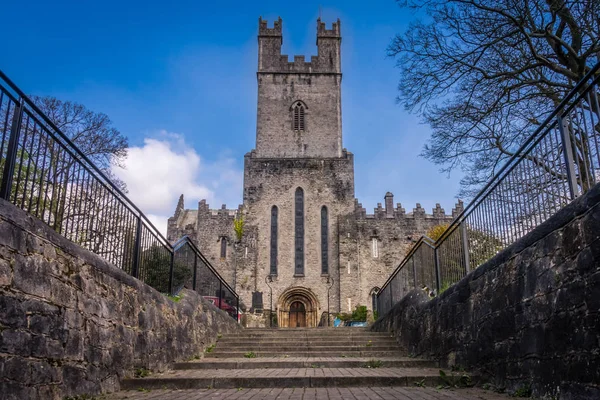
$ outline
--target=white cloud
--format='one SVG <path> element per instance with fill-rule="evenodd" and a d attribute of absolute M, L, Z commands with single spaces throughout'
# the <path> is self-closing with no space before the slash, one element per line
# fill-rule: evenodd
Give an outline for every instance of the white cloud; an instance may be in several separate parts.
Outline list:
<path fill-rule="evenodd" d="M 126 183 L 130 198 L 149 218 L 152 223 L 164 234 L 166 233 L 167 218 L 173 214 L 179 197 L 183 192 L 187 208 L 195 208 L 199 199 L 206 199 L 214 208 L 218 207 L 217 200 L 233 200 L 229 207 L 237 207 L 237 201 L 242 191 L 242 171 L 236 168 L 234 158 L 222 156 L 212 163 L 204 162 L 201 156 L 192 148 L 187 146 L 182 135 L 161 131 L 157 138 L 145 138 L 142 146 L 128 148 L 128 155 L 123 168 L 114 166 L 111 171 Z"/>

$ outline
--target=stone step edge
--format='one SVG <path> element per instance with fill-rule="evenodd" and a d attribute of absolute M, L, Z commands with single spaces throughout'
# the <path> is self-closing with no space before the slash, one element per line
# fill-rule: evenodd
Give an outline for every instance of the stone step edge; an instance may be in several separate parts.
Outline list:
<path fill-rule="evenodd" d="M 289 351 L 285 352 L 261 352 L 259 353 L 255 352 L 255 357 L 251 358 L 276 358 L 285 359 L 291 357 L 306 357 L 311 358 L 332 357 L 349 358 L 347 359 L 360 358 L 386 357 L 390 355 L 390 351 L 366 351 L 338 352 L 340 351 L 332 352 L 325 352 L 321 351 L 309 352 L 298 352 Z M 239 359 L 247 358 L 244 352 L 227 352 L 223 351 L 221 352 L 213 352 L 204 355 L 204 359 L 208 359 L 217 358 L 221 359 L 232 358 L 241 358 Z"/>
<path fill-rule="evenodd" d="M 437 367 L 437 362 L 423 359 L 378 360 L 373 358 L 367 359 L 345 359 L 321 361 L 312 360 L 264 359 L 211 359 L 196 361 L 175 363 L 173 367 L 176 370 L 211 369 L 254 369 L 277 368 L 367 368 L 366 365 L 373 361 L 381 361 L 380 367 L 395 368 L 433 368 Z"/>
<path fill-rule="evenodd" d="M 367 345 L 366 343 L 338 346 L 317 344 L 317 345 L 306 344 L 296 345 L 292 344 L 286 345 L 282 344 L 276 345 L 248 344 L 220 346 L 218 344 L 215 346 L 213 351 L 220 350 L 239 351 L 248 350 L 259 350 L 276 351 L 285 349 L 294 350 L 292 349 L 305 350 L 319 350 L 334 351 L 348 349 L 348 351 L 355 350 L 371 349 L 374 350 L 399 350 L 402 348 L 396 344 L 373 344 Z"/>
<path fill-rule="evenodd" d="M 126 379 L 121 382 L 121 390 L 179 389 L 192 389 L 207 388 L 220 389 L 243 388 L 290 388 L 313 387 L 350 387 L 365 386 L 369 387 L 396 386 L 436 386 L 444 383 L 439 376 L 424 375 L 396 376 L 340 376 L 330 377 L 324 376 L 314 377 L 255 377 L 251 378 L 235 377 L 222 377 L 216 378 L 212 377 L 200 378 L 187 377 L 183 378 L 150 378 L 152 377 Z"/>

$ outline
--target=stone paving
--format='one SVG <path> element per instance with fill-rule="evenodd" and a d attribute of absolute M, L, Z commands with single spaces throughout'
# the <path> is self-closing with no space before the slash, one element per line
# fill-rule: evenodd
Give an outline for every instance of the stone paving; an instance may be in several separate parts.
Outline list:
<path fill-rule="evenodd" d="M 105 397 L 105 400 L 232 400 L 244 400 L 248 399 L 261 400 L 306 400 L 313 399 L 342 400 L 390 400 L 394 399 L 407 400 L 507 400 L 507 396 L 480 389 L 462 389 L 454 390 L 429 388 L 391 387 L 357 387 L 355 388 L 301 388 L 223 389 L 166 390 L 138 391 L 124 391 Z"/>

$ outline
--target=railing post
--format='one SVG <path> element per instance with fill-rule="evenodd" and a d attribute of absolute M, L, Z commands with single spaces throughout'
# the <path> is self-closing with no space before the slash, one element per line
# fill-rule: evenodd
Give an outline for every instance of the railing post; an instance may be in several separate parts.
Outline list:
<path fill-rule="evenodd" d="M 135 238 L 134 242 L 133 257 L 131 269 L 131 275 L 136 278 L 140 277 L 139 276 L 139 264 L 141 251 L 141 242 L 142 226 L 141 217 L 137 217 L 136 230 Z"/>
<path fill-rule="evenodd" d="M 567 178 L 569 189 L 571 196 L 571 200 L 575 199 L 579 194 L 576 175 L 574 166 L 575 164 L 571 139 L 571 137 L 567 123 L 561 116 L 557 116 L 557 121 L 561 137 L 566 166 Z"/>
<path fill-rule="evenodd" d="M 198 258 L 194 253 L 194 264 L 193 281 L 193 285 L 192 287 L 194 291 L 196 291 L 197 271 L 197 262 Z"/>
<path fill-rule="evenodd" d="M 6 157 L 2 180 L 0 187 L 0 198 L 10 201 L 10 197 L 13 178 L 17 155 L 19 137 L 21 129 L 21 125 L 23 109 L 23 101 L 21 98 L 19 104 L 16 104 L 15 106 L 6 156 Z"/>
<path fill-rule="evenodd" d="M 239 296 L 237 296 L 236 301 L 237 299 L 236 304 L 236 322 L 242 322 L 240 321 L 239 312 Z"/>
<path fill-rule="evenodd" d="M 168 290 L 170 295 L 174 295 L 173 290 L 174 270 L 174 255 L 175 255 L 174 251 L 170 253 L 170 262 L 169 281 L 169 285 Z"/>
<path fill-rule="evenodd" d="M 219 297 L 218 295 L 219 303 L 218 308 L 221 309 L 222 301 L 222 281 L 219 280 Z"/>
<path fill-rule="evenodd" d="M 434 246 L 433 252 L 434 250 L 434 266 L 436 277 L 436 292 L 438 296 L 440 294 L 441 286 L 441 276 L 439 264 L 439 257 L 438 248 Z"/>
<path fill-rule="evenodd" d="M 460 223 L 459 227 L 461 235 L 462 247 L 463 253 L 464 255 L 465 269 L 467 275 L 470 271 L 470 264 L 469 249 L 468 234 L 465 220 L 464 220 Z"/>

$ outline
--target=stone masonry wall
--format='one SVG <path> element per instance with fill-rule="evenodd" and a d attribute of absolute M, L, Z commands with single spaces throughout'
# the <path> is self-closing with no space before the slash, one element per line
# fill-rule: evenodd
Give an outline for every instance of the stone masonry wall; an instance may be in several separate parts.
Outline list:
<path fill-rule="evenodd" d="M 301 287 L 308 288 L 318 300 L 318 317 L 327 308 L 327 281 L 328 275 L 338 281 L 337 246 L 337 216 L 349 213 L 352 208 L 354 195 L 354 187 L 353 154 L 345 152 L 345 157 L 338 159 L 257 159 L 248 154 L 245 160 L 244 193 L 244 204 L 247 209 L 247 223 L 256 233 L 256 279 L 256 287 L 238 287 L 240 296 L 244 299 L 249 299 L 252 291 L 257 290 L 263 293 L 265 308 L 270 307 L 270 291 L 265 281 L 265 277 L 270 274 L 270 216 L 272 206 L 278 206 L 278 264 L 277 273 L 272 284 L 273 307 L 277 306 L 281 295 L 292 287 Z M 304 276 L 294 276 L 295 243 L 294 202 L 295 190 L 299 187 L 304 189 L 304 210 L 305 234 L 304 238 L 305 270 Z M 329 274 L 321 274 L 321 209 L 324 205 L 328 208 L 329 236 L 328 246 L 329 260 Z M 331 312 L 337 311 L 338 294 L 334 287 L 330 293 Z M 240 269 L 237 277 L 240 284 L 247 281 L 250 270 L 244 271 Z"/>
<path fill-rule="evenodd" d="M 379 331 L 392 331 L 410 353 L 438 358 L 442 364 L 456 364 L 469 369 L 477 369 L 490 376 L 495 385 L 513 391 L 523 387 L 531 387 L 535 396 L 550 396 L 565 399 L 600 399 L 600 184 L 589 192 L 572 203 L 529 234 L 469 274 L 455 285 L 430 302 L 420 289 L 412 292 L 373 325 L 373 329 Z"/>
<path fill-rule="evenodd" d="M 444 210 L 438 204 L 431 215 L 426 213 L 419 203 L 412 213 L 407 215 L 399 203 L 395 209 L 392 207 L 393 196 L 389 191 L 386 196 L 387 208 L 383 208 L 380 203 L 372 215 L 368 215 L 359 203 L 355 204 L 355 213 L 340 218 L 339 229 L 339 247 L 341 311 L 347 312 L 351 311 L 358 305 L 365 305 L 372 311 L 372 296 L 373 290 L 381 286 L 400 263 L 416 241 L 422 236 L 427 234 L 428 230 L 437 225 L 450 223 L 458 210 L 462 210 L 462 203 L 457 204 L 456 208 L 452 210 L 452 214 L 445 214 Z M 373 239 L 377 239 L 377 255 L 373 250 Z"/>
<path fill-rule="evenodd" d="M 204 348 L 216 339 L 218 332 L 232 332 L 240 328 L 230 316 L 211 305 L 194 292 L 184 291 L 182 301 L 176 303 L 97 256 L 65 239 L 41 222 L 0 199 L 0 399 L 58 399 L 79 394 L 94 394 L 119 390 L 119 379 L 142 367 L 156 372 L 165 369 L 172 363 L 202 354 Z"/>

